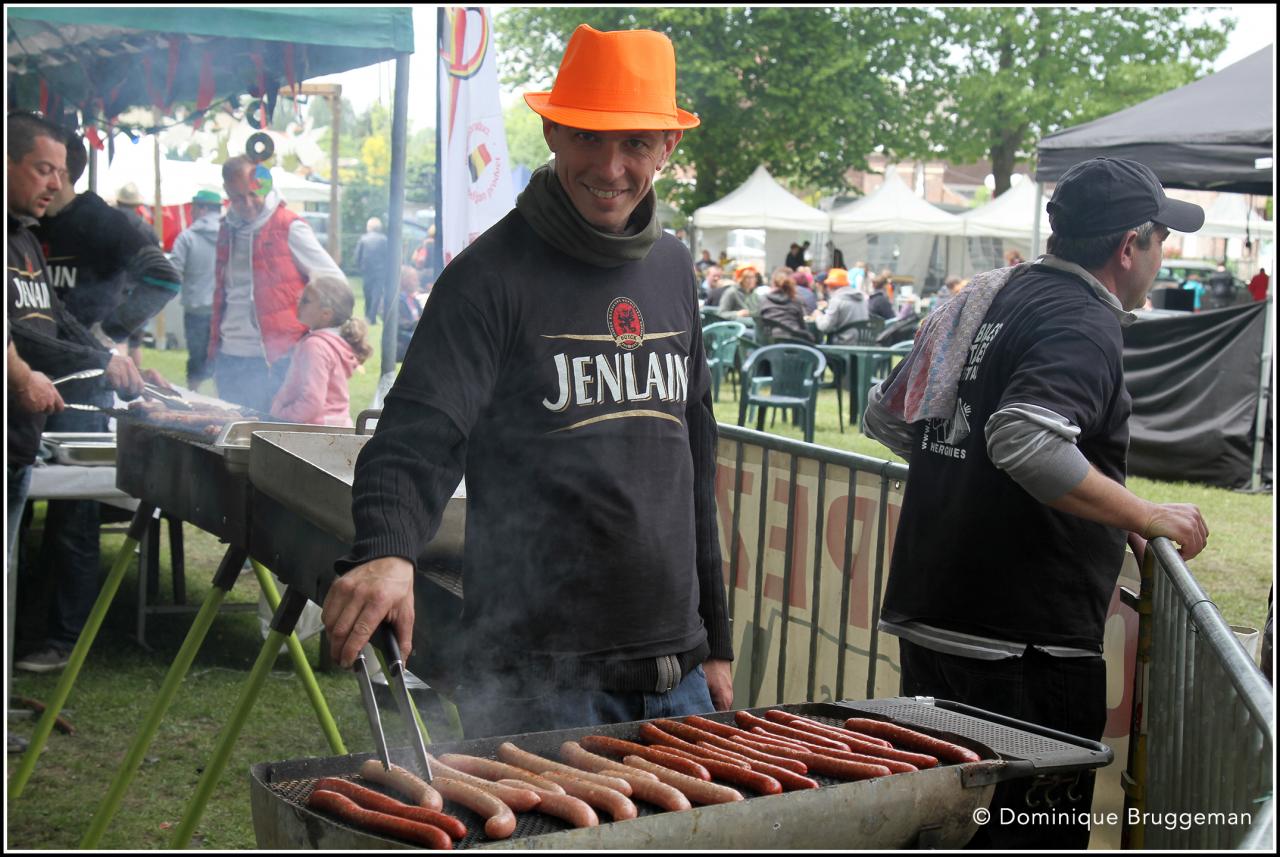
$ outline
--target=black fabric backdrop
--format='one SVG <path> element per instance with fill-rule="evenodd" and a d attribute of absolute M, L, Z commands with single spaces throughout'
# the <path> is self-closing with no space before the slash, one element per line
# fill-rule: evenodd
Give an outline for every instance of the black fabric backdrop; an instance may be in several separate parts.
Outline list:
<path fill-rule="evenodd" d="M 1128 472 L 1132 475 L 1171 481 L 1195 481 L 1228 488 L 1244 488 L 1250 482 L 1266 302 L 1256 302 L 1249 305 L 1199 313 L 1139 313 L 1139 321 L 1125 330 L 1123 360 L 1127 387 L 1133 399 Z M 1264 450 L 1263 480 L 1271 482 L 1270 447 Z M 1265 437 L 1269 442 L 1271 434 L 1269 415 Z"/>

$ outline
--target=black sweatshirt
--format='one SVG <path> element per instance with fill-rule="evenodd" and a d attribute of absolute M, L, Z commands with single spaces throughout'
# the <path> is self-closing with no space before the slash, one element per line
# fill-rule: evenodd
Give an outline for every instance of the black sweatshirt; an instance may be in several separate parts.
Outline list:
<path fill-rule="evenodd" d="M 439 527 L 444 506 L 465 470 L 468 500 L 460 657 L 468 669 L 522 670 L 564 685 L 650 690 L 656 679 L 655 657 L 675 655 L 686 672 L 707 657 L 732 658 L 714 502 L 716 432 L 688 250 L 665 234 L 642 260 L 604 269 L 569 257 L 540 239 L 520 213 L 513 211 L 454 259 L 434 287 L 376 431 L 357 461 L 352 503 L 357 535 L 352 554 L 337 564 L 340 572 L 380 556 L 417 557 Z"/>
<path fill-rule="evenodd" d="M 54 377 L 89 368 L 104 368 L 112 356 L 87 330 L 65 311 L 49 284 L 50 280 L 40 246 L 32 232 L 10 214 L 8 218 L 7 254 L 8 277 L 7 292 L 7 313 L 12 339 L 20 355 L 33 369 Z M 45 421 L 45 415 L 27 413 L 9 401 L 7 418 L 8 466 L 14 468 L 34 463 Z"/>
<path fill-rule="evenodd" d="M 123 341 L 139 330 L 179 293 L 180 275 L 165 257 L 155 237 L 139 229 L 127 214 L 109 205 L 91 191 L 80 194 L 57 214 L 41 220 L 35 232 L 43 247 L 53 285 L 68 311 L 87 328 L 100 323 L 105 334 L 117 343 Z"/>

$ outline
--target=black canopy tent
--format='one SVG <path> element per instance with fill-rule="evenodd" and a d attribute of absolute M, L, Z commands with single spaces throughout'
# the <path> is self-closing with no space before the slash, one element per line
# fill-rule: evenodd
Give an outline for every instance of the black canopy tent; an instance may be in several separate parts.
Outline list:
<path fill-rule="evenodd" d="M 1273 118 L 1269 108 L 1273 103 L 1273 48 L 1269 46 L 1219 72 L 1100 119 L 1045 136 L 1037 145 L 1036 181 L 1055 182 L 1071 165 L 1098 156 L 1125 157 L 1146 164 L 1159 176 L 1165 187 L 1270 195 L 1273 187 Z"/>
<path fill-rule="evenodd" d="M 408 57 L 414 48 L 412 10 L 407 7 L 171 7 L 49 6 L 6 9 L 8 65 L 7 87 L 9 108 L 38 109 L 56 118 L 78 113 L 85 124 L 105 133 L 110 122 L 126 109 L 151 106 L 166 110 L 175 103 L 191 103 L 199 114 L 247 91 L 272 105 L 279 90 L 311 78 L 396 59 L 396 94 L 393 109 L 390 213 L 388 231 L 391 271 L 399 268 L 405 178 L 404 173 L 407 126 Z M 395 372 L 395 319 L 388 317 L 383 336 L 382 373 Z M 396 278 L 389 278 L 387 307 L 395 308 Z"/>
<path fill-rule="evenodd" d="M 1272 196 L 1274 192 L 1273 46 L 1269 46 L 1219 72 L 1106 117 L 1046 136 L 1038 143 L 1036 177 L 1038 188 L 1032 252 L 1040 247 L 1043 183 L 1056 181 L 1072 165 L 1097 156 L 1124 157 L 1149 165 L 1166 187 Z M 1257 344 L 1259 373 L 1250 393 L 1231 406 L 1237 413 L 1242 407 L 1254 414 L 1250 443 L 1253 451 L 1249 487 L 1259 489 L 1264 478 L 1263 457 L 1270 431 L 1270 397 L 1273 362 L 1275 271 L 1273 258 L 1271 284 L 1260 338 L 1255 331 L 1243 334 Z M 1207 475 L 1213 468 L 1203 460 L 1205 446 L 1194 439 L 1197 432 L 1220 432 L 1215 415 L 1204 415 L 1201 423 L 1184 422 L 1181 431 L 1171 432 L 1167 414 L 1141 412 L 1142 397 L 1136 398 L 1132 429 L 1134 446 L 1151 445 L 1165 462 L 1195 459 L 1198 471 Z M 1231 456 L 1222 444 L 1218 476 L 1203 479 L 1224 484 L 1236 483 L 1238 457 Z M 1188 383 L 1204 388 L 1220 381 L 1218 373 L 1203 367 Z M 1143 324 L 1167 326 L 1166 337 L 1181 335 L 1178 323 L 1154 319 Z M 1148 475 L 1167 479 L 1167 466 L 1161 465 Z M 1155 461 L 1157 456 L 1137 456 L 1138 473 L 1144 460 Z M 1182 412 L 1187 421 L 1196 419 L 1195 408 Z M 1160 395 L 1145 400 L 1158 405 Z M 1244 371 L 1237 365 L 1224 371 Z"/>

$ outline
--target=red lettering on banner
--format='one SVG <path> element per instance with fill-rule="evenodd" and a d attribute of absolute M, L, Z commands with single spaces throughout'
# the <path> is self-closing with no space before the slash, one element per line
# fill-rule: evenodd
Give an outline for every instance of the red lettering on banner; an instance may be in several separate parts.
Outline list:
<path fill-rule="evenodd" d="M 807 588 L 806 559 L 808 552 L 807 538 L 810 531 L 810 519 L 808 501 L 808 489 L 801 485 L 796 485 L 791 556 L 792 581 L 790 596 L 790 607 L 807 608 Z M 791 484 L 789 479 L 778 478 L 774 481 L 773 500 L 782 504 L 784 511 L 783 526 L 770 526 L 768 537 L 768 548 L 786 553 L 786 510 L 791 500 L 790 494 Z M 782 602 L 784 578 L 781 573 L 776 574 L 768 573 L 765 578 L 763 590 L 764 597 Z M 785 569 L 785 558 L 775 566 Z"/>
<path fill-rule="evenodd" d="M 876 501 L 861 497 L 855 497 L 853 523 L 854 529 L 849 568 L 843 568 L 845 549 L 849 497 L 845 495 L 833 501 L 828 510 L 828 520 L 825 528 L 827 553 L 829 558 L 842 573 L 850 579 L 850 593 L 847 622 L 856 627 L 865 629 L 869 626 L 870 580 L 868 572 L 869 557 L 874 538 L 868 538 L 868 525 L 875 520 Z M 840 597 L 837 593 L 832 593 L 832 597 Z"/>
<path fill-rule="evenodd" d="M 740 589 L 746 590 L 749 570 L 747 551 L 740 532 L 734 537 L 733 528 L 733 499 L 736 482 L 737 471 L 735 467 L 717 462 L 715 489 L 718 515 L 724 537 L 720 543 L 725 544 L 730 538 L 735 538 L 731 550 L 736 552 L 738 573 L 733 585 Z M 744 469 L 742 473 L 742 497 L 752 496 L 754 483 L 752 474 Z M 732 566 L 731 557 L 727 551 L 722 558 L 724 580 L 728 580 Z"/>

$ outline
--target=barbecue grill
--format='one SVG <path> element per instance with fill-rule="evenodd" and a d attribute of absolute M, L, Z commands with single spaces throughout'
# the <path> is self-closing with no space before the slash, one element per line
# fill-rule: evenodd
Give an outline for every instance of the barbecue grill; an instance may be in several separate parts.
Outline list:
<path fill-rule="evenodd" d="M 973 749 L 983 760 L 856 782 L 836 780 L 809 773 L 823 788 L 762 797 L 743 790 L 745 801 L 698 807 L 682 812 L 664 812 L 637 800 L 638 818 L 612 823 L 602 814 L 599 827 L 574 829 L 558 819 L 534 812 L 517 814 L 518 824 L 512 838 L 496 841 L 485 839 L 481 817 L 447 801 L 445 809 L 468 825 L 469 834 L 455 848 L 560 849 L 611 848 L 747 848 L 882 849 L 912 847 L 957 848 L 966 843 L 977 829 L 973 812 L 989 805 L 997 782 L 1033 775 L 1061 781 L 1109 763 L 1113 753 L 1102 745 L 942 700 L 902 699 L 770 706 L 838 726 L 851 716 L 868 716 L 897 722 Z M 258 764 L 251 767 L 251 804 L 258 847 L 266 849 L 378 849 L 411 847 L 404 843 L 371 833 L 305 807 L 316 780 L 326 776 L 343 777 L 386 792 L 354 774 L 372 754 Z M 438 744 L 432 750 L 437 754 L 452 752 L 495 758 L 498 745 L 506 741 L 547 758 L 558 759 L 561 742 L 595 734 L 637 741 L 639 722 Z M 399 763 L 412 767 L 408 749 L 392 753 Z M 719 713 L 710 718 L 732 724 L 732 713 Z"/>

